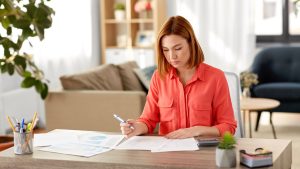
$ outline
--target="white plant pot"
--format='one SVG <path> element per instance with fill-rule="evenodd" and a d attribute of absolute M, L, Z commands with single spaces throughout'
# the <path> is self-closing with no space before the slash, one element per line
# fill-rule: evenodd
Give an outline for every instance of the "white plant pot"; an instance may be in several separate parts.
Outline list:
<path fill-rule="evenodd" d="M 235 167 L 236 165 L 236 150 L 235 148 L 231 149 L 222 149 L 216 148 L 216 165 L 219 167 Z"/>
<path fill-rule="evenodd" d="M 121 21 L 125 19 L 125 11 L 123 10 L 115 10 L 114 12 L 115 18 L 116 20 Z"/>

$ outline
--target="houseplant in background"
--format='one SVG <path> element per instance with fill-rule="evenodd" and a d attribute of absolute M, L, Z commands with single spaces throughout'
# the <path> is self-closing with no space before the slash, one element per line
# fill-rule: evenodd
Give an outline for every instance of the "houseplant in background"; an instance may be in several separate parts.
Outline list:
<path fill-rule="evenodd" d="M 244 97 L 248 97 L 252 96 L 250 94 L 250 87 L 253 85 L 258 83 L 258 78 L 257 74 L 253 73 L 249 71 L 244 71 L 240 73 L 240 78 L 241 86 L 243 90 L 242 95 Z"/>
<path fill-rule="evenodd" d="M 115 19 L 120 21 L 125 19 L 125 7 L 124 3 L 122 3 L 118 2 L 114 4 L 114 11 Z"/>
<path fill-rule="evenodd" d="M 41 69 L 35 64 L 31 55 L 25 52 L 22 48 L 23 44 L 27 41 L 32 46 L 29 40 L 34 37 L 39 37 L 40 41 L 44 39 L 44 30 L 51 27 L 52 23 L 52 15 L 54 15 L 53 9 L 46 5 L 43 0 L 38 1 L 34 0 L 25 1 L 17 0 L 0 0 L 0 21 L 2 27 L 0 33 L 0 50 L 3 54 L 0 58 L 0 65 L 1 73 L 7 73 L 10 75 L 14 75 L 16 71 L 23 79 L 21 83 L 21 87 L 26 88 L 35 87 L 36 91 L 40 94 L 41 98 L 45 99 L 48 93 L 48 87 L 47 82 Z M 13 136 L 0 136 L 0 151 L 12 146 L 13 144 Z"/>
<path fill-rule="evenodd" d="M 298 15 L 300 8 L 300 0 L 293 0 L 293 6 L 295 15 L 298 16 Z"/>
<path fill-rule="evenodd" d="M 35 64 L 31 55 L 23 51 L 22 47 L 25 42 L 30 44 L 31 47 L 32 45 L 29 40 L 34 37 L 38 37 L 41 42 L 44 38 L 44 33 L 45 29 L 50 28 L 52 24 L 52 17 L 54 14 L 54 10 L 48 6 L 46 4 L 44 0 L 38 0 L 40 1 L 32 0 L 27 1 L 15 0 L 0 0 L 0 21 L 2 26 L 2 30 L 0 36 L 0 45 L 2 46 L 2 50 L 0 49 L 3 53 L 0 59 L 0 65 L 1 73 L 7 73 L 12 76 L 15 72 L 23 78 L 23 81 L 21 83 L 21 87 L 26 88 L 35 87 L 36 90 L 40 95 L 42 99 L 45 99 L 48 93 L 48 82 L 45 78 L 42 70 Z"/>
<path fill-rule="evenodd" d="M 219 167 L 235 167 L 236 165 L 236 151 L 235 147 L 236 141 L 234 137 L 231 133 L 227 132 L 225 132 L 222 137 L 216 149 L 216 165 Z"/>

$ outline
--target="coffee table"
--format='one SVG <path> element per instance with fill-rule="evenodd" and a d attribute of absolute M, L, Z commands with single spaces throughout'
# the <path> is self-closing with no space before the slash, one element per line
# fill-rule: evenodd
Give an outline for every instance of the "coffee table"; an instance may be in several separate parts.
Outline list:
<path fill-rule="evenodd" d="M 245 117 L 247 113 L 248 117 L 249 121 L 248 120 L 249 126 L 249 137 L 252 138 L 251 122 L 251 118 L 250 113 L 254 111 L 258 111 L 269 110 L 277 107 L 281 104 L 280 103 L 278 100 L 265 98 L 247 98 L 243 97 L 242 99 L 241 97 L 241 110 L 243 113 L 243 117 L 244 127 L 245 125 Z M 271 124 L 274 137 L 276 140 L 276 134 L 274 126 L 272 120 L 271 116 L 270 118 L 270 122 Z M 245 132 L 245 126 L 244 128 L 244 134 Z"/>

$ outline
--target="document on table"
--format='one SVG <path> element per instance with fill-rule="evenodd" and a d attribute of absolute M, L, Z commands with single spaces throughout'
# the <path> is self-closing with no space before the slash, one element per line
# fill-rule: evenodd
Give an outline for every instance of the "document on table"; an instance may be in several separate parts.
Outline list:
<path fill-rule="evenodd" d="M 164 137 L 158 136 L 134 136 L 123 142 L 119 145 L 114 148 L 115 149 L 136 150 L 149 150 L 152 152 L 158 152 L 177 151 L 194 151 L 199 149 L 196 141 L 194 138 L 180 139 L 168 139 Z"/>
<path fill-rule="evenodd" d="M 56 152 L 58 153 L 74 155 L 88 157 L 101 153 L 109 151 L 122 141 L 124 137 L 123 135 L 109 135 L 97 132 L 86 131 L 66 130 L 56 130 L 50 133 L 35 135 L 34 144 L 36 146 L 48 146 L 50 147 L 45 147 L 38 150 L 45 151 Z"/>
<path fill-rule="evenodd" d="M 151 152 L 159 152 L 176 151 L 192 151 L 199 150 L 199 146 L 198 148 L 197 143 L 194 138 L 188 138 L 184 139 L 167 139 L 169 140 L 159 147 L 155 148 L 152 149 Z"/>
<path fill-rule="evenodd" d="M 71 131 L 69 132 L 63 131 L 59 131 L 61 132 L 53 132 L 38 134 L 34 134 L 33 146 L 36 147 L 38 147 L 49 146 L 66 142 L 68 142 L 72 141 L 77 140 L 77 134 Z"/>
<path fill-rule="evenodd" d="M 102 153 L 112 150 L 109 148 L 104 148 L 104 147 L 88 145 L 76 142 L 65 142 L 67 143 L 63 143 L 55 145 L 54 145 L 40 149 L 38 150 L 43 151 L 45 151 L 58 153 L 65 154 L 81 156 L 86 157 L 90 157 L 96 155 L 100 153 Z"/>

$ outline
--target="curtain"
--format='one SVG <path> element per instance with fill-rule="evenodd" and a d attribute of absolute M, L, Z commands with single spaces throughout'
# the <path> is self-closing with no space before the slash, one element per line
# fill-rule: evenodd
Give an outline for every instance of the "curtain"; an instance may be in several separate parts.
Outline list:
<path fill-rule="evenodd" d="M 53 18 L 53 23 L 51 28 L 45 31 L 45 39 L 41 42 L 34 40 L 33 43 L 32 53 L 37 65 L 44 71 L 46 79 L 51 80 L 49 85 L 50 89 L 54 89 L 61 88 L 59 77 L 62 75 L 75 73 L 86 70 L 97 65 L 99 65 L 100 61 L 99 27 L 99 1 L 95 0 L 69 0 L 57 1 L 53 0 L 48 4 L 55 10 L 55 14 Z M 25 47 L 29 50 L 31 47 Z"/>
<path fill-rule="evenodd" d="M 174 0 L 169 0 L 167 4 L 170 4 L 168 11 L 168 15 L 181 15 L 190 21 L 194 29 L 195 33 L 204 52 L 205 58 L 205 62 L 213 66 L 223 70 L 238 73 L 248 68 L 252 62 L 255 52 L 254 16 L 254 5 L 252 1 L 228 0 Z"/>
<path fill-rule="evenodd" d="M 22 51 L 33 55 L 33 58 L 38 66 L 44 71 L 46 79 L 50 81 L 49 86 L 50 90 L 62 88 L 58 77 L 62 75 L 75 73 L 89 69 L 100 64 L 99 24 L 99 0 L 64 0 L 62 1 L 54 0 L 46 3 L 55 10 L 55 14 L 53 18 L 53 23 L 51 28 L 45 31 L 45 39 L 41 42 L 36 38 L 31 39 L 32 47 L 26 42 L 22 48 Z M 17 117 L 22 116 L 23 118 L 30 119 L 36 110 L 39 114 L 39 126 L 43 128 L 45 120 L 45 115 L 44 104 L 34 89 L 21 89 L 20 85 L 22 80 L 18 75 L 10 76 L 1 73 L 0 78 L 0 134 L 4 134 L 4 131 L 9 127 L 5 119 L 5 115 L 13 116 Z"/>
<path fill-rule="evenodd" d="M 24 43 L 21 51 L 33 55 L 33 59 L 45 74 L 46 79 L 50 80 L 49 89 L 57 89 L 62 88 L 59 79 L 60 75 L 70 74 L 86 70 L 100 64 L 100 46 L 99 41 L 100 37 L 99 28 L 99 0 L 67 0 L 59 1 L 53 0 L 46 3 L 55 10 L 55 14 L 53 17 L 53 22 L 50 28 L 45 30 L 45 38 L 41 43 L 36 36 L 36 38 L 31 38 L 30 42 L 33 46 L 32 48 L 29 43 Z M 20 88 L 20 83 L 22 79 L 16 75 L 12 76 L 4 75 L 0 75 L 0 92 L 11 91 Z"/>

